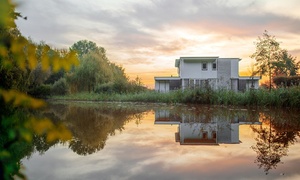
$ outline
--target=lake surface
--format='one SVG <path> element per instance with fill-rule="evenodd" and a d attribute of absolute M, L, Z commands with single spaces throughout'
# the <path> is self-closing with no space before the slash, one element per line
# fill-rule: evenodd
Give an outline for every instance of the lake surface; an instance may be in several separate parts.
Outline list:
<path fill-rule="evenodd" d="M 212 179 L 300 179 L 300 145 L 299 140 L 300 120 L 298 111 L 274 109 L 252 109 L 211 106 L 121 103 L 71 102 L 51 102 L 48 109 L 40 113 L 44 116 L 49 117 L 55 122 L 63 122 L 73 132 L 73 139 L 66 143 L 62 143 L 58 141 L 48 145 L 43 137 L 34 138 L 35 150 L 29 157 L 22 159 L 28 179 L 50 180 L 57 179 L 102 179 L 107 180 L 114 179 L 118 180 L 169 179 L 183 179 L 187 180 Z"/>

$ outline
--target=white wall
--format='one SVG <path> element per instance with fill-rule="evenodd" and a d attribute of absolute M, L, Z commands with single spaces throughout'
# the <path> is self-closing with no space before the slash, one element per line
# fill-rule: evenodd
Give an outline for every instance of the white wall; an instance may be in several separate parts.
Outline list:
<path fill-rule="evenodd" d="M 181 78 L 196 79 L 202 79 L 213 78 L 217 78 L 217 70 L 212 70 L 212 62 L 207 62 L 207 70 L 202 70 L 202 63 L 200 62 L 186 62 L 182 61 L 180 67 L 180 76 Z"/>
<path fill-rule="evenodd" d="M 180 139 L 183 144 L 184 139 L 202 139 L 203 137 L 203 132 L 207 132 L 208 139 L 213 139 L 213 132 L 217 132 L 217 124 L 215 123 L 180 123 L 179 127 L 180 135 Z"/>
<path fill-rule="evenodd" d="M 231 126 L 231 143 L 237 143 L 241 142 L 239 140 L 239 124 L 237 123 L 232 123 Z"/>
<path fill-rule="evenodd" d="M 235 59 L 231 60 L 231 78 L 238 78 L 239 76 L 239 59 Z"/>

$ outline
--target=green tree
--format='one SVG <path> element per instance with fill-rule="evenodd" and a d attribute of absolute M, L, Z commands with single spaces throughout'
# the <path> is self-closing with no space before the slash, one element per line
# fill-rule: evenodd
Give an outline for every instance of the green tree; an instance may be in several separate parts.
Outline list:
<path fill-rule="evenodd" d="M 102 54 L 99 54 L 98 51 L 92 51 L 87 54 L 84 55 L 80 60 L 80 65 L 74 69 L 74 71 L 69 74 L 67 79 L 71 86 L 76 87 L 76 88 L 75 92 L 80 91 L 89 91 L 89 92 L 93 91 L 95 87 L 98 84 L 102 84 L 111 81 L 113 77 L 112 72 L 108 63 L 105 59 L 102 58 Z"/>
<path fill-rule="evenodd" d="M 104 48 L 97 46 L 97 44 L 93 42 L 85 40 L 81 40 L 72 45 L 70 49 L 76 51 L 80 61 L 80 65 L 71 72 L 67 74 L 67 81 L 70 85 L 70 92 L 87 91 L 93 91 L 99 93 L 103 92 L 112 93 L 110 92 L 120 93 L 135 92 L 145 90 L 139 78 L 134 81 L 130 81 L 126 75 L 125 71 L 123 67 L 112 62 L 106 57 L 106 52 Z"/>
<path fill-rule="evenodd" d="M 80 40 L 72 45 L 70 49 L 76 51 L 79 58 L 80 60 L 86 54 L 88 54 L 90 52 L 97 52 L 97 53 L 102 55 L 102 57 L 104 60 L 108 60 L 106 56 L 106 52 L 104 48 L 102 47 L 98 47 L 96 43 L 91 41 L 85 40 Z"/>
<path fill-rule="evenodd" d="M 116 89 L 121 89 L 118 87 L 124 87 L 128 82 L 128 78 L 127 78 L 123 68 L 119 66 L 114 63 L 110 62 L 106 56 L 106 52 L 104 48 L 97 46 L 97 44 L 93 42 L 85 40 L 81 40 L 72 45 L 70 49 L 74 50 L 76 51 L 80 61 L 80 65 L 67 75 L 67 79 L 70 84 L 71 89 L 72 92 L 83 91 L 90 91 L 88 92 L 95 91 L 95 87 L 107 84 L 115 84 Z"/>
<path fill-rule="evenodd" d="M 256 50 L 250 57 L 255 59 L 256 61 L 255 65 L 257 69 L 258 72 L 255 73 L 260 73 L 260 75 L 266 75 L 269 79 L 269 88 L 271 91 L 272 83 L 272 76 L 277 66 L 279 61 L 281 58 L 281 52 L 280 45 L 277 41 L 275 37 L 268 34 L 268 31 L 265 31 L 262 37 L 259 36 L 257 42 L 255 42 L 256 48 Z"/>
<path fill-rule="evenodd" d="M 297 75 L 297 73 L 300 67 L 300 62 L 296 62 L 296 58 L 289 54 L 287 50 L 285 49 L 284 49 L 281 51 L 280 58 L 277 63 L 276 61 L 274 64 L 276 67 L 273 75 L 276 76 L 293 76 Z"/>

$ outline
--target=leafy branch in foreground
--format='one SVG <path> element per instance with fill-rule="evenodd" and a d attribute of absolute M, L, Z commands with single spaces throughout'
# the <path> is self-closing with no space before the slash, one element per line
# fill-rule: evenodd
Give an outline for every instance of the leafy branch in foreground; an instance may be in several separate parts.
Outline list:
<path fill-rule="evenodd" d="M 16 26 L 15 19 L 22 16 L 14 11 L 15 5 L 9 0 L 4 0 L 0 2 L 0 77 L 1 81 L 0 88 L 0 141 L 0 179 L 13 179 L 15 175 L 25 179 L 25 175 L 19 172 L 21 166 L 20 159 L 26 155 L 30 149 L 32 141 L 33 135 L 46 135 L 49 142 L 59 139 L 66 140 L 71 138 L 71 132 L 61 124 L 54 124 L 48 119 L 39 119 L 28 114 L 29 110 L 41 108 L 45 106 L 45 102 L 41 100 L 33 98 L 27 94 L 27 89 L 25 88 L 28 84 L 29 74 L 39 65 L 41 65 L 41 71 L 50 71 L 57 72 L 62 69 L 68 71 L 72 66 L 78 64 L 76 53 L 72 51 L 64 50 L 53 50 L 47 44 L 39 48 L 21 35 Z"/>

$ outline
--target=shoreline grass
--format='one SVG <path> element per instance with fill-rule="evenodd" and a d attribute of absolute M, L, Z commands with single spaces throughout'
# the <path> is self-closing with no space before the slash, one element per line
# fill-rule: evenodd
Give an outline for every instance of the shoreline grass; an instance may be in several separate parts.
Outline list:
<path fill-rule="evenodd" d="M 185 103 L 215 105 L 222 105 L 245 106 L 279 107 L 294 108 L 300 108 L 300 87 L 298 86 L 285 89 L 284 88 L 276 89 L 271 90 L 271 91 L 263 89 L 246 91 L 247 92 L 235 92 L 227 90 L 218 90 L 214 91 L 209 89 L 199 89 L 189 90 L 181 91 L 183 90 L 172 91 L 168 93 L 161 93 L 154 91 L 145 91 L 138 93 L 117 94 L 111 93 L 112 94 L 98 93 L 91 93 L 85 92 L 60 96 L 54 96 L 48 97 L 48 99 L 57 100 L 65 100 L 88 101 L 104 101 L 127 102 L 138 102 L 161 103 Z"/>

